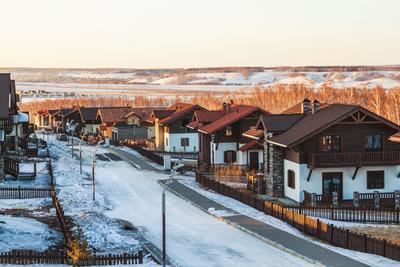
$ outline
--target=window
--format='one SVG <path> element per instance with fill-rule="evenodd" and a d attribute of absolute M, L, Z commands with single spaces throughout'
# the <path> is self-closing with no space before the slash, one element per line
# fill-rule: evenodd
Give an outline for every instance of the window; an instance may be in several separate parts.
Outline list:
<path fill-rule="evenodd" d="M 295 189 L 295 172 L 292 170 L 288 170 L 288 187 L 293 188 L 291 189 Z"/>
<path fill-rule="evenodd" d="M 320 137 L 319 150 L 325 152 L 340 152 L 341 148 L 341 139 L 340 135 L 324 135 Z"/>
<path fill-rule="evenodd" d="M 382 135 L 380 134 L 372 134 L 366 136 L 366 141 L 365 145 L 366 151 L 380 151 L 382 148 Z"/>
<path fill-rule="evenodd" d="M 383 189 L 384 187 L 384 171 L 367 171 L 367 189 Z"/>
<path fill-rule="evenodd" d="M 227 126 L 226 129 L 226 136 L 232 136 L 232 127 L 231 126 Z"/>
<path fill-rule="evenodd" d="M 224 152 L 224 162 L 227 163 L 231 163 L 236 162 L 236 151 L 232 150 L 228 150 Z"/>
<path fill-rule="evenodd" d="M 182 128 L 186 127 L 186 125 L 191 121 L 188 119 L 183 119 L 179 122 L 181 122 L 181 126 Z"/>
<path fill-rule="evenodd" d="M 184 147 L 188 147 L 189 145 L 189 138 L 181 138 L 181 146 Z"/>
<path fill-rule="evenodd" d="M 165 141 L 165 145 L 168 146 L 168 137 L 166 137 Z"/>

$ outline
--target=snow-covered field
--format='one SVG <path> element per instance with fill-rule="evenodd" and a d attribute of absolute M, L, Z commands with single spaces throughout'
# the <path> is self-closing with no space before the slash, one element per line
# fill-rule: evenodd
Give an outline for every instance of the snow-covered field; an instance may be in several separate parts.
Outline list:
<path fill-rule="evenodd" d="M 33 219 L 24 217 L 14 217 L 6 215 L 0 215 L 0 251 L 5 252 L 13 250 L 22 250 L 20 249 L 28 250 L 43 251 L 51 246 L 56 244 L 60 238 L 60 234 L 52 230 L 45 224 Z"/>
<path fill-rule="evenodd" d="M 53 163 L 55 176 L 60 199 L 67 214 L 71 216 L 75 222 L 81 224 L 84 235 L 92 246 L 99 250 L 125 250 L 129 247 L 136 247 L 137 243 L 127 231 L 122 230 L 115 220 L 122 219 L 128 221 L 148 240 L 160 248 L 162 243 L 161 212 L 161 197 L 162 187 L 156 182 L 160 179 L 166 179 L 167 175 L 138 170 L 124 161 L 98 161 L 96 167 L 96 203 L 92 203 L 91 181 L 87 179 L 86 173 L 80 177 L 78 161 L 71 158 L 70 153 L 64 150 L 64 144 L 54 140 L 51 150 L 52 155 L 56 154 L 58 158 Z M 167 253 L 174 263 L 181 266 L 280 266 L 285 258 L 285 266 L 310 266 L 310 263 L 278 249 L 227 224 L 199 210 L 177 196 L 167 193 Z M 93 147 L 84 146 L 85 172 L 89 171 L 88 157 L 92 153 Z"/>

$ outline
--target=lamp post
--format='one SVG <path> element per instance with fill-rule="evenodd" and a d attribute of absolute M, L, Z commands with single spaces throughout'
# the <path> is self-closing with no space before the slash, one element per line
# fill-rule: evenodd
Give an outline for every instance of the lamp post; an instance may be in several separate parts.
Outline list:
<path fill-rule="evenodd" d="M 181 160 L 180 160 L 176 162 L 171 170 L 168 180 L 166 182 L 162 191 L 162 263 L 163 267 L 167 266 L 166 265 L 166 201 L 165 194 L 167 187 L 172 181 L 172 180 L 178 169 L 182 168 L 184 165 Z"/>
<path fill-rule="evenodd" d="M 93 201 L 95 201 L 95 161 L 96 153 L 99 147 L 103 142 L 104 144 L 104 141 L 100 141 L 96 146 L 92 156 L 92 189 L 93 197 Z"/>

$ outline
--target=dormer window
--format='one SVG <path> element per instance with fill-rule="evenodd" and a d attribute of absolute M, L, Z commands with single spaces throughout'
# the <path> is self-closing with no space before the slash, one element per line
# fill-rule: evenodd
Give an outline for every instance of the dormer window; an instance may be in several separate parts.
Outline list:
<path fill-rule="evenodd" d="M 232 127 L 231 126 L 227 126 L 226 129 L 226 136 L 232 136 Z"/>

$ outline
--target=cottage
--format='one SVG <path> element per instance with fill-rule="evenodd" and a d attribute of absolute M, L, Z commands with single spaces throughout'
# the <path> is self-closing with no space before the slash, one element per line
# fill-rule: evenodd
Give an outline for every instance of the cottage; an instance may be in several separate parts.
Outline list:
<path fill-rule="evenodd" d="M 156 118 L 156 113 L 153 112 L 153 117 L 155 117 L 156 137 L 156 145 L 158 150 L 169 152 L 198 152 L 199 145 L 198 140 L 198 134 L 196 131 L 186 127 L 190 122 L 193 117 L 195 111 L 200 110 L 205 110 L 204 108 L 198 105 L 194 105 L 182 103 L 178 103 L 168 108 L 163 114 L 170 114 L 162 118 Z"/>
<path fill-rule="evenodd" d="M 98 120 L 97 113 L 99 109 L 100 108 L 94 107 L 81 107 L 78 109 L 79 115 L 79 121 L 82 135 L 83 134 L 97 134 L 97 132 L 101 124 L 102 123 Z"/>
<path fill-rule="evenodd" d="M 193 122 L 188 125 L 189 128 L 196 129 L 199 133 L 200 150 L 199 155 L 199 162 L 206 166 L 222 164 L 232 164 L 239 165 L 256 170 L 262 168 L 263 158 L 263 144 L 257 141 L 242 135 L 251 128 L 251 126 L 255 125 L 261 114 L 269 114 L 267 112 L 258 107 L 246 105 L 234 105 L 231 103 L 224 105 L 223 110 L 209 111 L 202 111 L 196 112 Z"/>
<path fill-rule="evenodd" d="M 261 129 L 264 133 L 264 145 L 266 194 L 280 198 L 284 196 L 299 202 L 303 201 L 305 192 L 314 193 L 330 197 L 334 193 L 338 195 L 339 200 L 353 199 L 353 192 L 370 193 L 375 191 L 384 192 L 392 192 L 400 188 L 400 144 L 391 141 L 390 137 L 400 130 L 399 126 L 368 110 L 357 105 L 339 104 L 321 104 L 317 101 L 312 102 L 307 99 L 274 118 L 285 118 L 285 120 L 277 120 L 284 126 L 281 130 L 271 134 L 271 130 L 275 127 L 273 122 L 269 122 L 266 117 L 261 117 L 258 126 L 258 138 Z M 253 134 L 247 133 L 255 138 L 255 131 Z"/>

